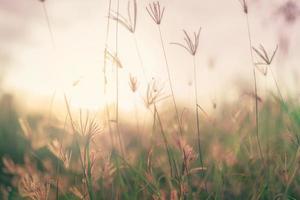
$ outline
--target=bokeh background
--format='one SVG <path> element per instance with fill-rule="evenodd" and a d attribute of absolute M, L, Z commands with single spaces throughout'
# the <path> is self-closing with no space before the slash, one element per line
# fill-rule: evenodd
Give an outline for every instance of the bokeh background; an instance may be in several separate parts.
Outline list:
<path fill-rule="evenodd" d="M 24 107 L 31 109 L 43 109 L 53 101 L 53 106 L 58 108 L 62 101 L 64 92 L 73 99 L 71 103 L 74 107 L 95 110 L 102 109 L 104 105 L 103 90 L 103 56 L 106 27 L 108 2 L 101 0 L 91 0 L 87 1 L 75 0 L 47 0 L 45 4 L 51 30 L 48 25 L 45 11 L 40 1 L 36 0 L 0 0 L 0 37 L 1 89 L 2 93 L 10 93 L 17 97 Z M 182 49 L 169 43 L 183 41 L 182 29 L 192 32 L 202 27 L 199 52 L 197 56 L 199 84 L 200 103 L 209 110 L 213 102 L 221 102 L 238 98 L 236 91 L 244 84 L 251 88 L 252 78 L 246 25 L 244 17 L 238 0 L 221 1 L 217 0 L 191 0 L 187 1 L 175 0 L 164 0 L 160 3 L 165 6 L 166 10 L 162 26 L 163 37 L 167 46 L 167 54 L 172 72 L 172 77 L 177 98 L 187 105 L 193 103 L 193 70 L 191 57 Z M 278 43 L 279 51 L 272 66 L 285 96 L 292 93 L 298 95 L 299 91 L 298 87 L 300 39 L 299 19 L 300 13 L 299 2 L 290 0 L 253 0 L 249 2 L 250 16 L 250 24 L 252 29 L 253 45 L 263 44 L 268 51 L 272 52 Z M 167 80 L 157 29 L 148 15 L 145 8 L 149 1 L 138 0 L 138 20 L 136 38 L 148 76 L 158 78 L 163 81 Z M 124 67 L 120 73 L 121 81 L 120 99 L 131 99 L 128 83 L 128 73 L 136 74 L 142 86 L 144 82 L 132 35 L 121 26 L 119 32 L 119 56 Z M 266 88 L 274 88 L 273 82 L 260 75 L 259 80 L 259 93 L 262 94 Z M 109 49 L 114 52 L 115 27 L 112 23 L 109 41 Z M 125 101 L 120 101 L 121 109 L 129 111 L 134 106 Z M 127 1 L 121 1 L 120 8 L 120 13 L 126 15 Z M 115 95 L 114 87 L 112 84 L 108 95 L 113 105 Z M 110 66 L 111 75 L 110 79 L 113 83 L 113 66 Z M 112 8 L 117 7 L 113 3 Z M 52 31 L 53 41 L 50 32 Z"/>

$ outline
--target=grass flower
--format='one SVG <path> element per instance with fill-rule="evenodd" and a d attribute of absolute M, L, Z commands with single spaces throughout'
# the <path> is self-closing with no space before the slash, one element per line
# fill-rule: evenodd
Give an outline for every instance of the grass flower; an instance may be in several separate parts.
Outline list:
<path fill-rule="evenodd" d="M 153 78 L 150 82 L 147 87 L 146 98 L 144 101 L 147 108 L 151 107 L 150 106 L 155 104 L 169 97 L 168 95 L 165 95 L 164 89 L 164 85 L 160 83 L 160 82 Z"/>
<path fill-rule="evenodd" d="M 161 47 L 162 45 L 163 54 L 165 62 L 168 78 L 170 88 L 172 96 L 172 100 L 174 105 L 176 116 L 177 121 L 179 128 L 180 135 L 183 136 L 182 126 L 180 120 L 179 112 L 177 106 L 177 104 L 175 98 L 173 86 L 171 78 L 171 74 L 169 65 L 166 52 L 166 48 L 165 47 L 161 29 L 160 26 L 162 19 L 164 15 L 165 8 L 163 6 L 162 8 L 160 4 L 157 0 L 157 2 L 150 3 L 146 9 L 149 15 L 157 25 L 160 37 Z"/>
<path fill-rule="evenodd" d="M 258 48 L 252 47 L 252 48 L 258 57 L 260 57 L 262 61 L 260 62 L 255 62 L 256 67 L 257 66 L 261 66 L 261 65 L 265 66 L 269 66 L 271 65 L 276 54 L 278 49 L 278 44 L 276 47 L 272 54 L 273 55 L 269 55 L 263 45 L 259 45 L 259 47 Z"/>
<path fill-rule="evenodd" d="M 21 178 L 21 180 L 19 184 L 19 191 L 21 195 L 21 196 L 32 199 L 33 200 L 48 200 L 48 198 L 50 190 L 50 182 L 40 180 L 38 176 L 29 174 L 26 174 L 25 176 Z"/>
<path fill-rule="evenodd" d="M 134 33 L 135 33 L 137 21 L 137 1 L 135 0 L 133 0 L 133 6 L 131 9 L 131 1 L 128 1 L 127 10 L 127 14 L 128 18 L 125 17 L 119 13 L 114 11 L 111 11 L 110 18 L 116 21 L 125 27 L 129 32 Z"/>
<path fill-rule="evenodd" d="M 268 72 L 268 70 L 270 70 L 272 78 L 276 86 L 277 91 L 282 101 L 283 101 L 283 96 L 279 87 L 278 81 L 276 80 L 275 75 L 271 67 L 271 65 L 278 50 L 278 44 L 275 49 L 271 55 L 269 55 L 263 45 L 260 45 L 259 48 L 252 47 L 253 50 L 256 54 L 261 60 L 260 62 L 255 62 L 255 64 L 258 70 L 265 76 L 267 76 Z M 262 67 L 264 68 L 261 68 Z"/>
<path fill-rule="evenodd" d="M 195 56 L 197 52 L 199 45 L 199 40 L 201 29 L 200 27 L 198 31 L 199 32 L 194 32 L 192 36 L 189 35 L 186 30 L 183 30 L 184 36 L 185 36 L 184 38 L 185 44 L 181 43 L 177 43 L 175 42 L 171 43 L 182 47 L 186 50 L 192 55 Z"/>
<path fill-rule="evenodd" d="M 153 2 L 152 4 L 150 3 L 146 9 L 149 15 L 157 25 L 160 25 L 163 17 L 164 15 L 165 7 L 160 8 L 162 7 L 161 6 L 158 0 L 157 2 Z"/>
<path fill-rule="evenodd" d="M 139 84 L 137 78 L 138 77 L 136 77 L 131 74 L 129 76 L 129 85 L 132 92 L 135 93 L 137 91 Z"/>
<path fill-rule="evenodd" d="M 194 32 L 192 36 L 188 34 L 186 30 L 183 30 L 184 34 L 184 40 L 186 44 L 178 43 L 171 43 L 179 46 L 183 48 L 189 53 L 193 56 L 194 74 L 194 80 L 195 100 L 195 112 L 196 116 L 197 134 L 198 150 L 200 162 L 201 162 L 201 166 L 203 169 L 204 165 L 203 162 L 200 137 L 200 132 L 199 113 L 199 107 L 201 108 L 198 103 L 198 86 L 197 73 L 196 56 L 199 45 L 199 40 L 201 29 L 200 27 L 198 31 L 199 32 Z"/>
<path fill-rule="evenodd" d="M 63 147 L 62 143 L 55 139 L 48 145 L 49 150 L 58 158 L 63 162 L 64 166 L 64 167 L 68 169 L 70 165 L 70 163 L 72 156 L 72 152 L 71 150 L 67 150 Z"/>
<path fill-rule="evenodd" d="M 123 66 L 117 54 L 116 53 L 114 54 L 109 51 L 110 50 L 105 49 L 104 55 L 105 53 L 105 59 L 109 60 L 110 61 L 119 68 L 123 68 Z"/>
<path fill-rule="evenodd" d="M 253 52 L 252 49 L 252 37 L 250 28 L 249 15 L 249 11 L 248 7 L 247 0 L 240 0 L 241 5 L 243 9 L 243 11 L 246 17 L 246 21 L 248 37 L 250 54 L 252 65 L 252 69 L 254 84 L 254 89 L 255 97 L 258 97 L 258 90 L 257 79 L 256 70 Z M 255 118 L 256 134 L 256 138 L 258 146 L 260 156 L 263 162 L 264 162 L 264 158 L 263 154 L 260 140 L 259 135 L 259 123 L 258 98 L 255 98 Z"/>
<path fill-rule="evenodd" d="M 246 14 L 248 14 L 248 7 L 247 0 L 239 0 L 240 3 L 243 9 L 243 12 Z"/>

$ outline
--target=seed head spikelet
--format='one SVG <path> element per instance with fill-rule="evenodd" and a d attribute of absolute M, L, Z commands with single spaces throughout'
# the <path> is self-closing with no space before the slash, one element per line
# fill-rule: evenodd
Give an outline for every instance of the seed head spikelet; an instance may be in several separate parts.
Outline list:
<path fill-rule="evenodd" d="M 184 35 L 184 40 L 186 44 L 178 43 L 177 42 L 171 43 L 179 46 L 183 48 L 188 51 L 192 56 L 196 55 L 198 48 L 199 44 L 199 40 L 201 29 L 200 27 L 198 31 L 199 32 L 194 32 L 192 36 L 188 34 L 186 30 L 183 30 Z M 193 37 L 193 40 L 192 38 Z"/>
<path fill-rule="evenodd" d="M 150 3 L 146 9 L 148 13 L 153 20 L 157 25 L 160 25 L 164 14 L 165 8 L 165 7 L 160 8 L 162 7 L 161 6 L 160 4 L 157 0 L 157 2 L 153 2 L 152 4 Z"/>
<path fill-rule="evenodd" d="M 127 12 L 128 17 L 127 18 L 122 15 L 119 13 L 115 11 L 111 11 L 110 15 L 109 17 L 114 20 L 117 21 L 126 28 L 129 32 L 134 33 L 135 33 L 137 21 L 137 4 L 136 0 L 133 0 L 133 8 L 131 8 L 131 1 L 128 1 Z"/>

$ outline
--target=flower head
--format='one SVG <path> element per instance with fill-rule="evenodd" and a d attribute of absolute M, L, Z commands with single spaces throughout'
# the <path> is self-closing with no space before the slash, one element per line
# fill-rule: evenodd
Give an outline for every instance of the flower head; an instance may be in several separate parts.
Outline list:
<path fill-rule="evenodd" d="M 243 9 L 243 12 L 246 14 L 248 14 L 248 5 L 246 0 L 239 0 L 240 3 Z"/>
<path fill-rule="evenodd" d="M 258 57 L 260 57 L 262 61 L 260 62 L 256 62 L 255 64 L 260 71 L 265 75 L 267 75 L 268 71 L 268 70 L 267 66 L 271 65 L 278 49 L 278 47 L 277 45 L 275 49 L 272 54 L 273 55 L 268 55 L 268 54 L 263 45 L 260 45 L 259 48 L 252 47 L 252 48 Z M 262 66 L 262 67 L 266 67 L 264 69 L 258 68 Z"/>
<path fill-rule="evenodd" d="M 138 82 L 137 77 L 134 76 L 130 74 L 129 79 L 129 85 L 131 89 L 131 90 L 134 94 L 137 90 L 138 88 Z"/>
<path fill-rule="evenodd" d="M 131 1 L 128 1 L 127 12 L 128 18 L 125 17 L 117 12 L 113 11 L 112 10 L 109 17 L 114 20 L 119 22 L 122 25 L 129 31 L 132 33 L 134 33 L 136 29 L 137 17 L 137 1 L 135 0 L 133 0 L 133 8 L 131 8 Z"/>
<path fill-rule="evenodd" d="M 158 81 L 153 78 L 148 84 L 146 96 L 145 103 L 147 108 L 148 108 L 152 105 L 158 103 L 158 102 L 163 100 L 169 96 L 164 95 L 164 89 L 163 85 L 161 85 Z"/>
<path fill-rule="evenodd" d="M 196 55 L 198 48 L 199 44 L 199 40 L 201 29 L 200 27 L 198 31 L 199 32 L 194 32 L 192 36 L 188 34 L 186 30 L 183 30 L 184 34 L 185 35 L 184 40 L 186 44 L 187 45 L 180 43 L 171 43 L 182 47 L 188 51 L 192 56 Z"/>
<path fill-rule="evenodd" d="M 150 3 L 146 9 L 148 13 L 153 20 L 157 25 L 160 25 L 164 14 L 165 8 L 161 8 L 160 4 L 157 0 L 157 2 L 153 2 L 152 4 Z"/>

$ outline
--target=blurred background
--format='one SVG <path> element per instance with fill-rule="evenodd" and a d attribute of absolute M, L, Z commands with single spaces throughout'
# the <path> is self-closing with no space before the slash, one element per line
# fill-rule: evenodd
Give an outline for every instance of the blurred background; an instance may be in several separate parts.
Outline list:
<path fill-rule="evenodd" d="M 59 108 L 65 92 L 72 99 L 71 106 L 78 108 L 97 110 L 102 109 L 104 105 L 103 90 L 103 57 L 106 28 L 108 1 L 100 0 L 83 1 L 79 0 L 46 0 L 43 5 L 39 0 L 0 0 L 0 31 L 1 93 L 8 93 L 13 95 L 25 108 L 37 110 L 44 109 L 52 103 Z M 192 97 L 193 93 L 193 68 L 191 56 L 181 48 L 170 43 L 183 41 L 183 28 L 192 33 L 202 27 L 199 51 L 197 58 L 199 85 L 199 93 L 201 104 L 209 109 L 211 102 L 218 102 L 236 99 L 236 90 L 243 84 L 251 89 L 252 78 L 245 17 L 241 11 L 241 6 L 238 0 L 221 1 L 215 0 L 192 0 L 188 2 L 177 0 L 164 0 L 160 3 L 166 7 L 165 15 L 161 27 L 177 98 L 186 105 L 193 103 Z M 249 2 L 250 22 L 254 46 L 264 45 L 270 53 L 279 45 L 279 50 L 272 65 L 284 94 L 292 93 L 298 95 L 299 91 L 297 87 L 300 43 L 299 17 L 300 13 L 299 2 L 290 0 L 253 0 Z M 138 0 L 138 7 L 137 31 L 135 35 L 148 76 L 157 78 L 165 82 L 167 78 L 157 28 L 148 15 L 145 8 L 149 2 Z M 137 76 L 141 87 L 145 84 L 132 35 L 120 25 L 119 32 L 119 47 L 118 54 L 124 68 L 120 73 L 120 99 L 131 99 L 130 89 L 128 85 L 128 73 Z M 273 82 L 261 75 L 259 93 L 263 93 L 266 88 L 274 88 Z M 111 52 L 115 52 L 115 25 L 112 21 L 109 37 L 109 48 Z M 115 97 L 114 85 L 112 84 L 107 95 L 113 105 Z M 126 101 L 120 101 L 121 109 L 129 111 L 134 107 Z M 120 13 L 126 16 L 127 10 L 127 1 L 121 1 Z M 114 66 L 108 68 L 109 82 L 114 82 Z M 113 2 L 112 9 L 117 8 Z"/>
<path fill-rule="evenodd" d="M 115 66 L 111 61 L 107 64 L 107 94 L 104 93 L 104 53 L 106 42 L 108 0 L 0 0 L 0 159 L 0 191 L 17 195 L 16 182 L 13 175 L 7 172 L 7 166 L 15 166 L 3 158 L 8 157 L 18 164 L 35 165 L 25 157 L 31 156 L 37 159 L 38 167 L 49 166 L 43 162 L 56 159 L 49 145 L 54 141 L 62 141 L 68 143 L 70 149 L 74 151 L 74 142 L 70 129 L 66 128 L 67 112 L 64 96 L 69 101 L 71 112 L 88 111 L 102 122 L 106 100 L 111 111 L 114 115 L 116 101 Z M 184 41 L 183 29 L 192 34 L 202 28 L 198 52 L 196 58 L 199 93 L 199 104 L 201 108 L 201 119 L 206 123 L 200 123 L 205 136 L 204 155 L 212 155 L 213 159 L 207 158 L 206 162 L 219 162 L 220 157 L 224 158 L 223 142 L 234 159 L 240 157 L 246 162 L 239 168 L 249 170 L 249 174 L 257 172 L 250 168 L 243 152 L 244 138 L 254 132 L 253 107 L 253 78 L 246 20 L 239 0 L 222 1 L 218 0 L 161 0 L 161 5 L 166 6 L 161 28 L 175 93 L 182 115 L 187 109 L 186 120 L 183 125 L 186 132 L 193 133 L 195 127 L 192 106 L 194 106 L 193 58 L 184 49 L 170 43 Z M 147 89 L 147 81 L 144 75 L 137 51 L 138 47 L 147 79 L 155 78 L 165 85 L 164 95 L 169 96 L 168 79 L 158 28 L 146 11 L 146 6 L 153 1 L 137 0 L 137 28 L 134 35 L 122 26 L 118 26 L 118 57 L 123 68 L 119 70 L 119 98 L 122 132 L 126 133 L 125 142 L 134 153 L 142 153 L 141 147 L 151 139 L 138 137 L 140 127 L 147 134 L 144 127 L 148 118 L 152 120 L 153 114 L 145 108 L 144 102 Z M 249 0 L 249 19 L 254 47 L 264 46 L 271 55 L 278 44 L 278 50 L 271 66 L 281 92 L 286 99 L 298 103 L 299 94 L 300 18 L 300 2 L 296 0 Z M 291 132 L 298 133 L 300 114 L 297 104 L 289 104 L 286 109 L 280 110 L 277 102 L 269 101 L 272 94 L 278 95 L 272 75 L 266 76 L 258 71 L 258 94 L 260 102 L 266 100 L 266 104 L 259 104 L 260 108 L 263 140 L 269 141 L 269 134 L 276 145 L 272 147 L 286 156 L 283 137 Z M 166 98 L 162 107 L 166 129 L 170 133 L 175 132 L 177 128 L 170 113 L 166 112 L 172 104 L 171 98 Z M 111 19 L 106 49 L 113 55 L 116 51 L 116 23 Z M 285 129 L 286 122 L 282 112 L 292 113 L 295 130 Z M 136 76 L 138 83 L 138 92 L 133 95 L 129 83 L 129 75 Z M 97 145 L 104 148 L 109 145 L 108 134 L 103 134 Z M 120 2 L 120 14 L 127 16 L 127 0 Z M 111 10 L 117 10 L 116 2 L 112 1 Z M 251 97 L 243 101 L 238 100 L 246 94 Z M 216 112 L 215 119 L 209 119 L 211 112 Z M 153 121 L 153 133 L 157 130 Z M 195 143 L 192 133 L 189 139 Z M 291 154 L 292 145 L 287 145 Z M 295 191 L 300 191 L 295 182 Z M 110 132 L 104 126 L 104 133 Z M 78 161 L 75 153 L 72 159 Z M 237 184 L 232 184 L 234 191 Z M 279 165 L 275 162 L 276 171 Z M 257 62 L 261 58 L 255 56 Z M 115 120 L 113 115 L 110 120 Z"/>

